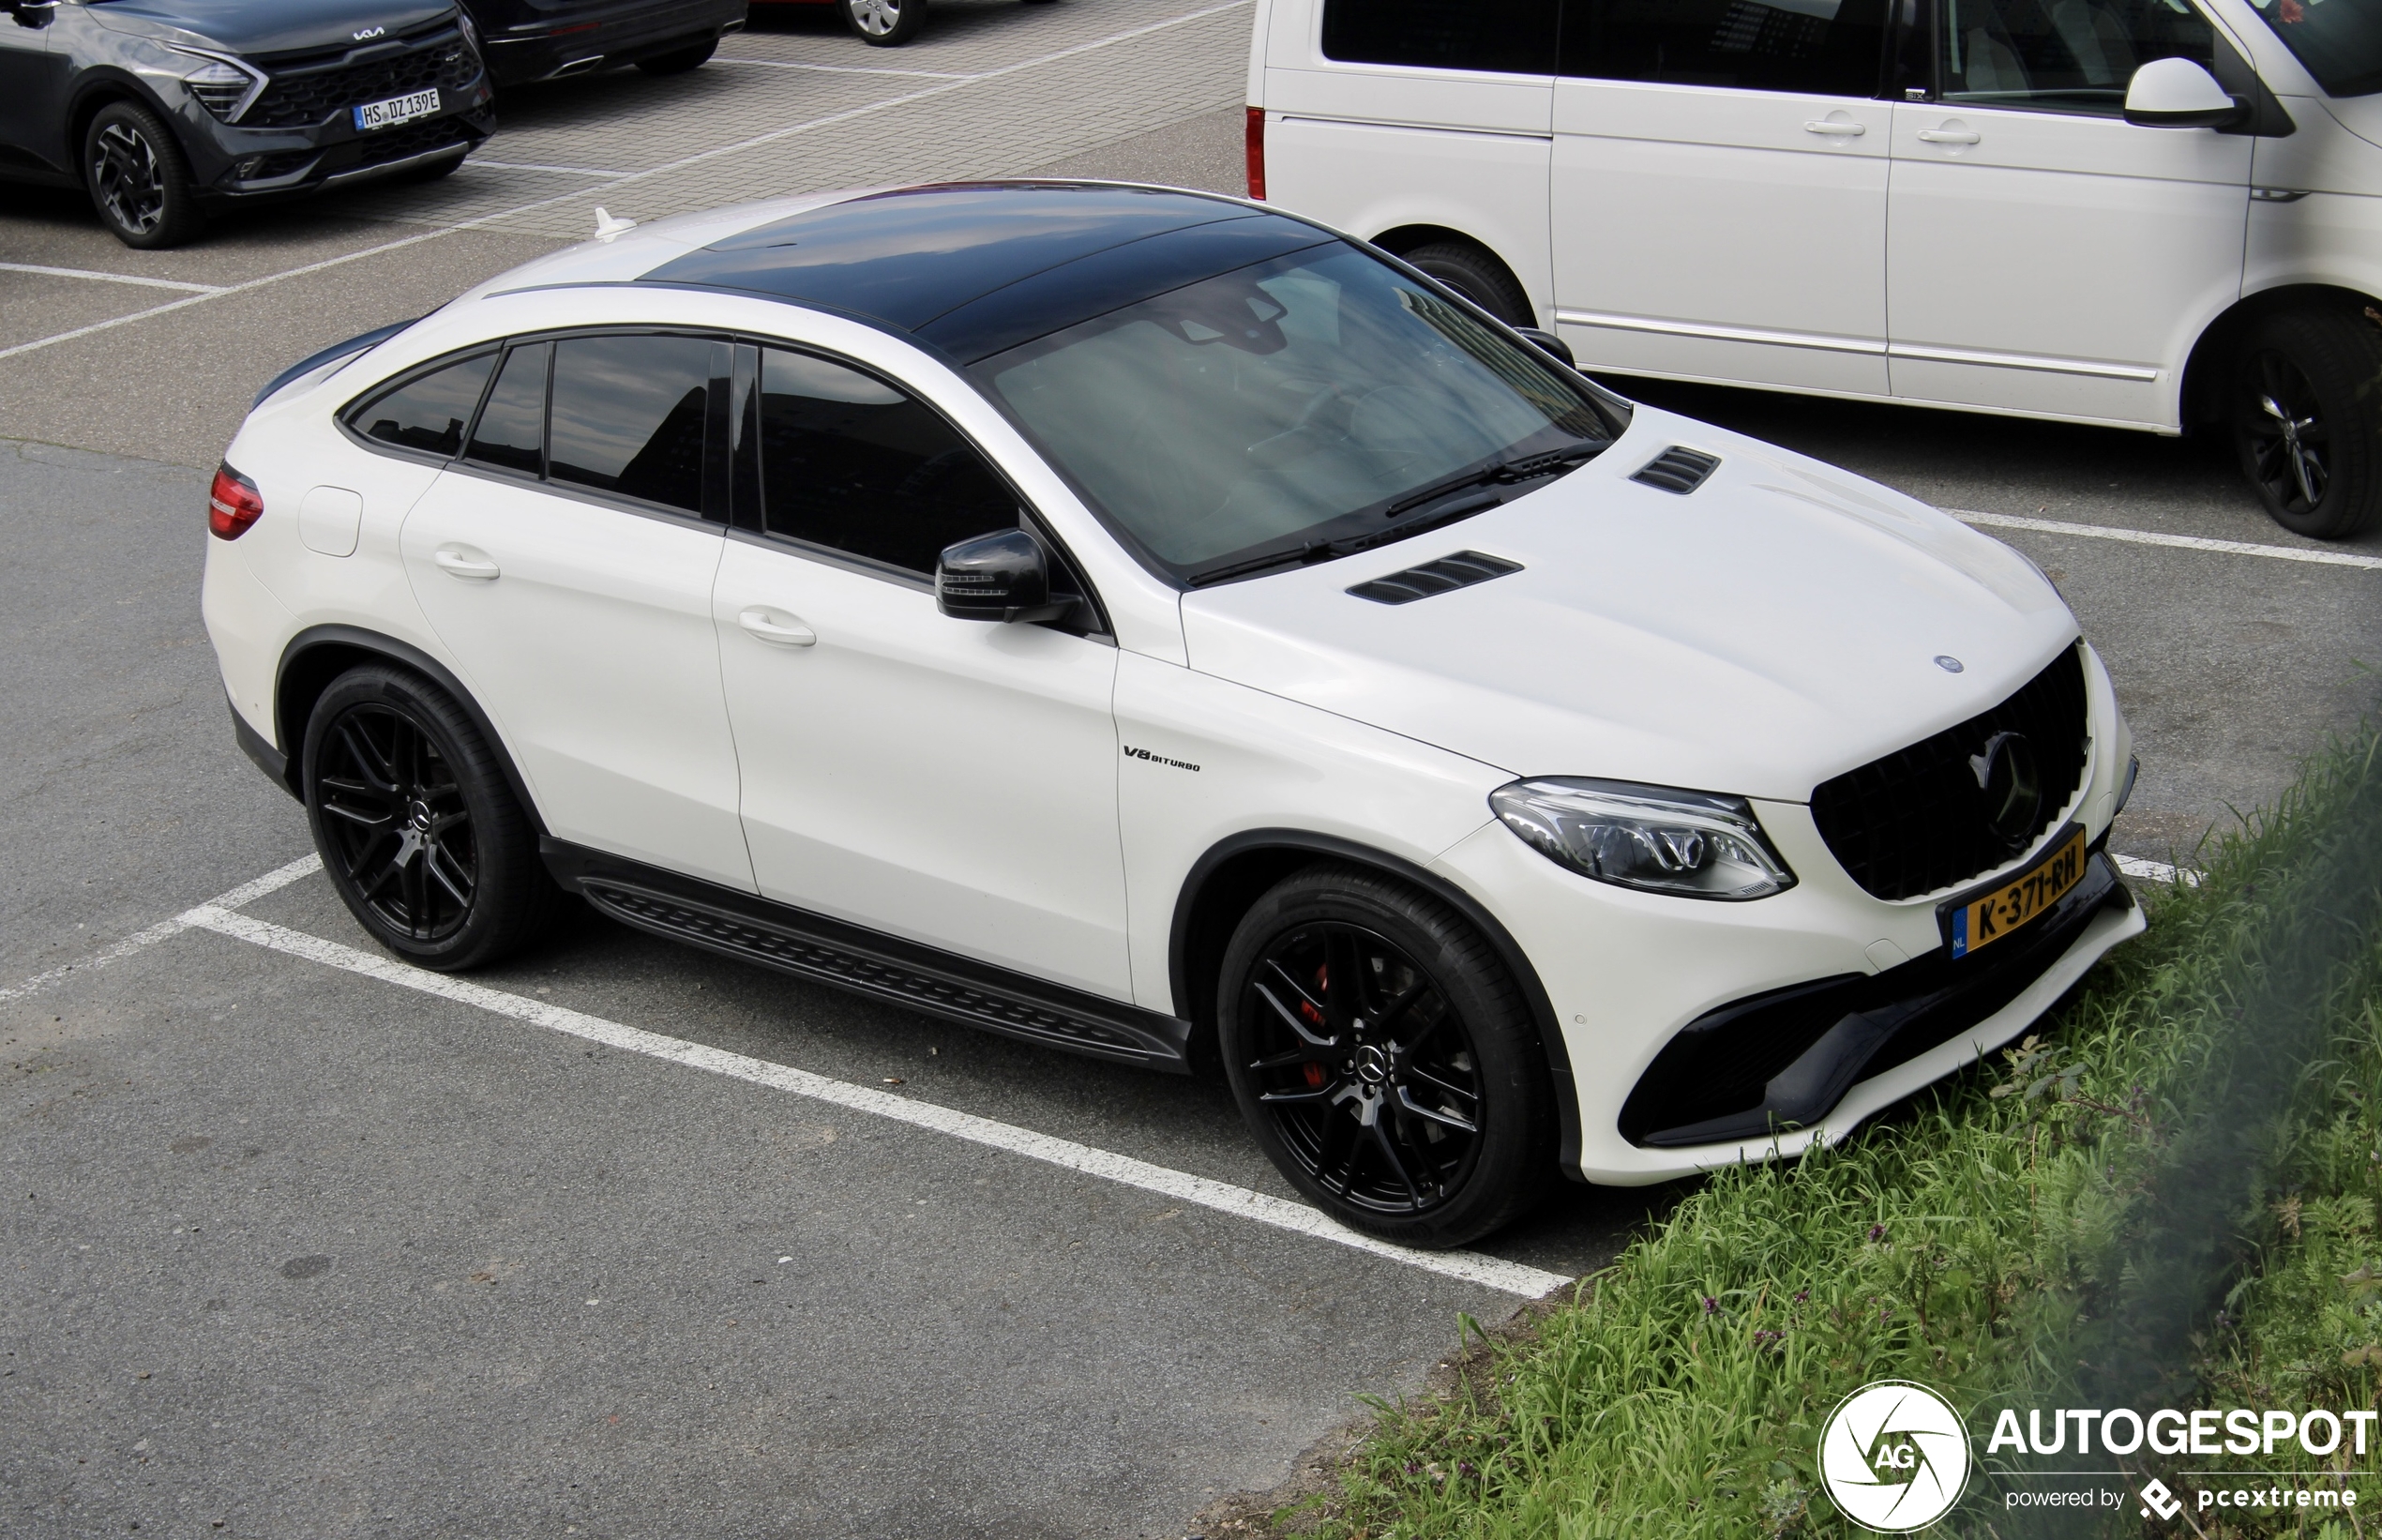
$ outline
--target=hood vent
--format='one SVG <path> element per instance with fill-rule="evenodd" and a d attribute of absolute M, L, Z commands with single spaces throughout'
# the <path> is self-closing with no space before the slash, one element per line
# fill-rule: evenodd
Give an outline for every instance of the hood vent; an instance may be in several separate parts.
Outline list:
<path fill-rule="evenodd" d="M 1721 462 L 1719 457 L 1675 445 L 1633 475 L 1630 479 L 1681 495 L 1694 492 Z"/>
<path fill-rule="evenodd" d="M 1348 588 L 1348 594 L 1379 603 L 1398 605 L 1485 581 L 1522 569 L 1521 564 L 1466 550 L 1418 566 L 1396 572 Z"/>

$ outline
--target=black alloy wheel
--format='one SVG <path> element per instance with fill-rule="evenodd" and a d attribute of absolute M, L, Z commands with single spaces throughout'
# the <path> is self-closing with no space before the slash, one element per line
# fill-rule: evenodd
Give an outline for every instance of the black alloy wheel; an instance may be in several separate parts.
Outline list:
<path fill-rule="evenodd" d="M 2273 519 L 2295 533 L 2321 539 L 2344 539 L 2373 526 L 2382 512 L 2382 316 L 2370 310 L 2362 316 L 2344 308 L 2294 310 L 2265 317 L 2252 327 L 2239 358 L 2231 408 L 2237 447 L 2245 474 Z"/>
<path fill-rule="evenodd" d="M 714 55 L 717 45 L 716 38 L 708 38 L 699 44 L 673 52 L 640 60 L 637 65 L 638 69 L 654 76 L 666 76 L 687 72 L 698 68 Z"/>
<path fill-rule="evenodd" d="M 174 246 L 195 235 L 204 223 L 186 160 L 170 129 L 144 106 L 119 100 L 101 109 L 86 131 L 83 147 L 86 186 L 98 214 L 121 242 L 137 249 L 151 249 Z"/>
<path fill-rule="evenodd" d="M 912 39 L 925 25 L 928 0 L 840 0 L 841 8 L 850 29 L 865 42 L 879 47 L 899 46 Z"/>
<path fill-rule="evenodd" d="M 1535 1198 L 1551 1163 L 1545 1064 L 1519 994 L 1487 945 L 1446 907 L 1368 871 L 1328 864 L 1294 875 L 1264 897 L 1242 923 L 1228 951 L 1219 1003 L 1219 1047 L 1242 1111 L 1268 1154 L 1295 1185 L 1343 1222 L 1410 1245 L 1456 1246 L 1503 1225 Z"/>
<path fill-rule="evenodd" d="M 1525 292 L 1504 264 L 1484 249 L 1464 241 L 1443 241 L 1414 248 L 1400 254 L 1405 262 L 1464 296 L 1510 326 L 1537 326 L 1537 319 Z"/>
<path fill-rule="evenodd" d="M 324 693 L 310 719 L 305 747 L 304 781 L 309 816 L 326 872 L 355 918 L 385 947 L 420 966 L 454 971 L 494 960 L 533 937 L 551 909 L 552 885 L 536 855 L 535 836 L 475 726 L 456 705 L 421 679 L 394 668 L 369 665 L 342 676 Z"/>

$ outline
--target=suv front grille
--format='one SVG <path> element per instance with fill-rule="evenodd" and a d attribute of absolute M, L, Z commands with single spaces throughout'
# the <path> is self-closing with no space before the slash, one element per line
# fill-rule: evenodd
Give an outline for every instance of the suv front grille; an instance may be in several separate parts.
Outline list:
<path fill-rule="evenodd" d="M 1990 827 L 1982 791 L 1970 762 L 1998 732 L 2023 732 L 2035 757 L 2042 792 L 2039 816 L 2017 848 L 2040 837 L 2075 793 L 2088 760 L 2087 709 L 2081 643 L 2076 643 L 2004 702 L 1972 719 L 1821 784 L 1812 794 L 1812 817 L 1833 856 L 1864 890 L 1883 899 L 1902 899 L 1952 886 L 2001 866 L 2016 852 Z"/>
<path fill-rule="evenodd" d="M 239 121 L 243 128 L 317 127 L 356 106 L 436 87 L 455 93 L 470 85 L 481 72 L 479 63 L 457 29 L 448 24 L 421 37 L 407 52 L 351 66 L 333 61 L 294 68 L 265 65 L 271 83 Z"/>

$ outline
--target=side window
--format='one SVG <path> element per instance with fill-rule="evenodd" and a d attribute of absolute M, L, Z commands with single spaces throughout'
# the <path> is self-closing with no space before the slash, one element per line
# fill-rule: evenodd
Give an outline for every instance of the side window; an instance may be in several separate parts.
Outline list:
<path fill-rule="evenodd" d="M 552 344 L 543 342 L 511 348 L 472 434 L 465 458 L 483 464 L 539 476 L 543 471 L 543 448 L 549 363 Z"/>
<path fill-rule="evenodd" d="M 380 397 L 350 415 L 349 425 L 368 437 L 398 446 L 450 458 L 462 450 L 462 438 L 498 356 L 490 353 L 445 367 Z"/>
<path fill-rule="evenodd" d="M 1942 101 L 2119 116 L 2127 86 L 2135 68 L 2159 58 L 2180 55 L 2209 67 L 2214 62 L 2214 38 L 2209 23 L 2181 0 L 1942 0 L 1940 97 Z"/>
<path fill-rule="evenodd" d="M 667 335 L 565 339 L 555 343 L 549 445 L 550 479 L 658 504 L 699 516 L 704 509 L 705 438 L 714 347 L 725 347 L 701 339 Z"/>
<path fill-rule="evenodd" d="M 1545 75 L 1553 73 L 1558 0 L 1508 0 L 1487 7 L 1480 0 L 1325 0 L 1321 44 L 1326 56 L 1337 61 L 1421 68 Z"/>
<path fill-rule="evenodd" d="M 762 525 L 767 532 L 929 575 L 942 548 L 965 538 L 1018 524 L 1018 500 L 981 456 L 932 410 L 871 376 L 807 355 L 772 348 L 761 350 L 760 427 Z"/>
<path fill-rule="evenodd" d="M 1566 76 L 1870 98 L 1879 90 L 1888 12 L 1887 0 L 1573 0 L 1563 8 L 1560 72 Z"/>

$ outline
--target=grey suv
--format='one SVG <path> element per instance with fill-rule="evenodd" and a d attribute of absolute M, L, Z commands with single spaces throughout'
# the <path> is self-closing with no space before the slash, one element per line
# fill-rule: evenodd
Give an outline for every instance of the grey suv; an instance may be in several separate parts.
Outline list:
<path fill-rule="evenodd" d="M 104 223 L 128 246 L 160 249 L 191 238 L 215 208 L 399 174 L 429 178 L 449 173 L 493 130 L 492 93 L 472 21 L 446 0 L 0 0 L 0 178 L 87 189 Z"/>

